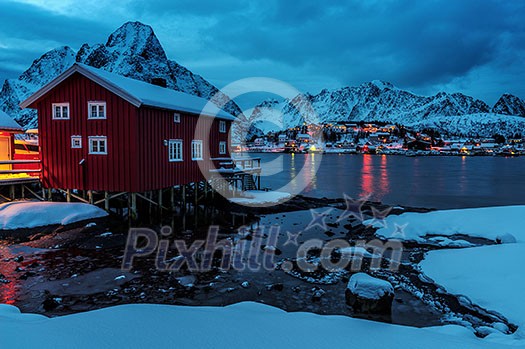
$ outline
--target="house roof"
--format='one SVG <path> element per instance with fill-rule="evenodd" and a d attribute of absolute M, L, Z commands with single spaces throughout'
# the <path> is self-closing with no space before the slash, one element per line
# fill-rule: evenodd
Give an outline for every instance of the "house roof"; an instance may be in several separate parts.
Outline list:
<path fill-rule="evenodd" d="M 147 106 L 192 113 L 200 115 L 213 116 L 223 119 L 234 121 L 236 118 L 207 100 L 207 99 L 140 81 L 78 63 L 75 64 L 36 92 L 19 105 L 23 108 L 27 108 L 60 83 L 75 73 L 79 73 L 102 86 L 137 107 Z"/>
<path fill-rule="evenodd" d="M 23 131 L 22 127 L 11 117 L 6 113 L 0 110 L 0 130 L 19 131 Z"/>

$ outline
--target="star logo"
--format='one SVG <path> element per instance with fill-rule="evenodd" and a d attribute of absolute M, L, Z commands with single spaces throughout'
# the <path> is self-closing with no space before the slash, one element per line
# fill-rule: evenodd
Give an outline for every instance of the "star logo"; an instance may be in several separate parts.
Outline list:
<path fill-rule="evenodd" d="M 301 232 L 293 233 L 287 231 L 287 239 L 283 245 L 284 246 L 291 244 L 295 246 L 298 246 L 299 244 L 297 240 Z"/>
<path fill-rule="evenodd" d="M 363 212 L 362 208 L 370 196 L 370 194 L 357 200 L 355 200 L 346 194 L 344 194 L 344 201 L 345 199 L 346 208 L 340 216 L 337 221 L 338 222 L 342 221 L 350 217 L 354 217 L 361 223 L 364 219 Z"/>
<path fill-rule="evenodd" d="M 311 212 L 312 219 L 308 225 L 305 230 L 308 230 L 316 226 L 318 226 L 322 229 L 324 230 L 328 230 L 325 220 L 327 218 L 328 214 L 328 213 L 332 211 L 332 208 L 331 208 L 321 213 L 319 213 L 312 209 L 310 209 L 310 214 Z"/>
<path fill-rule="evenodd" d="M 391 236 L 394 237 L 398 237 L 402 239 L 405 239 L 406 237 L 405 230 L 408 225 L 408 223 L 401 225 L 394 223 L 395 227 L 395 229 Z"/>
<path fill-rule="evenodd" d="M 392 207 L 389 207 L 382 211 L 381 211 L 376 208 L 372 206 L 371 208 L 373 217 L 373 219 L 368 222 L 368 225 L 371 226 L 377 225 L 383 228 L 387 228 L 387 224 L 385 218 L 389 215 L 392 210 Z"/>

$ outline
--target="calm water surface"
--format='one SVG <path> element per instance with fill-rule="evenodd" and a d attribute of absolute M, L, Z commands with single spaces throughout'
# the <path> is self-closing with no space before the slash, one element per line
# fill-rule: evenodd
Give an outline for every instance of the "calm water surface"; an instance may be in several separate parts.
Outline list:
<path fill-rule="evenodd" d="M 479 207 L 501 205 L 525 204 L 525 157 L 514 158 L 492 157 L 413 157 L 380 155 L 296 154 L 249 154 L 253 157 L 261 157 L 263 162 L 262 186 L 277 190 L 290 182 L 291 187 L 297 189 L 304 188 L 301 193 L 308 196 L 336 198 L 342 197 L 344 192 L 353 197 L 371 194 L 373 199 L 384 203 L 444 209 L 449 208 Z"/>

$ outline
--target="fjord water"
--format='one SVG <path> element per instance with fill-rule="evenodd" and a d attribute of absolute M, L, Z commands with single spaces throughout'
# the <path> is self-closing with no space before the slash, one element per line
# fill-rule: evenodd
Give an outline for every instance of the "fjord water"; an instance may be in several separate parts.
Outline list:
<path fill-rule="evenodd" d="M 514 158 L 494 157 L 428 156 L 415 157 L 376 155 L 321 154 L 265 154 L 249 154 L 253 157 L 261 157 L 263 166 L 262 186 L 277 190 L 291 181 L 292 187 L 305 185 L 302 195 L 314 197 L 341 198 L 344 193 L 354 198 L 371 193 L 371 200 L 380 201 L 386 204 L 443 209 L 525 204 L 525 157 Z M 279 172 L 269 176 L 264 174 Z M 317 164 L 318 170 L 314 171 Z"/>

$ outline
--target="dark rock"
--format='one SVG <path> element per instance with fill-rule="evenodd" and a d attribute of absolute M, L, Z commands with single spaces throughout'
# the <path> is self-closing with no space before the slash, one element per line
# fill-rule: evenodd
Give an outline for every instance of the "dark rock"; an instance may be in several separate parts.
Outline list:
<path fill-rule="evenodd" d="M 270 290 L 282 291 L 284 289 L 284 285 L 281 283 L 277 283 L 269 285 L 266 286 L 267 290 L 272 291 Z"/>
<path fill-rule="evenodd" d="M 364 273 L 358 273 L 351 276 L 345 292 L 346 299 L 346 303 L 353 308 L 354 311 L 358 313 L 381 314 L 391 314 L 392 304 L 394 297 L 394 289 L 388 281 L 372 277 Z"/>
<path fill-rule="evenodd" d="M 55 309 L 60 305 L 56 298 L 48 297 L 43 301 L 42 305 L 45 311 L 50 311 Z"/>
<path fill-rule="evenodd" d="M 322 289 L 317 287 L 316 287 L 312 289 L 313 292 L 312 297 L 312 301 L 317 302 L 321 300 L 322 296 L 327 292 Z"/>

